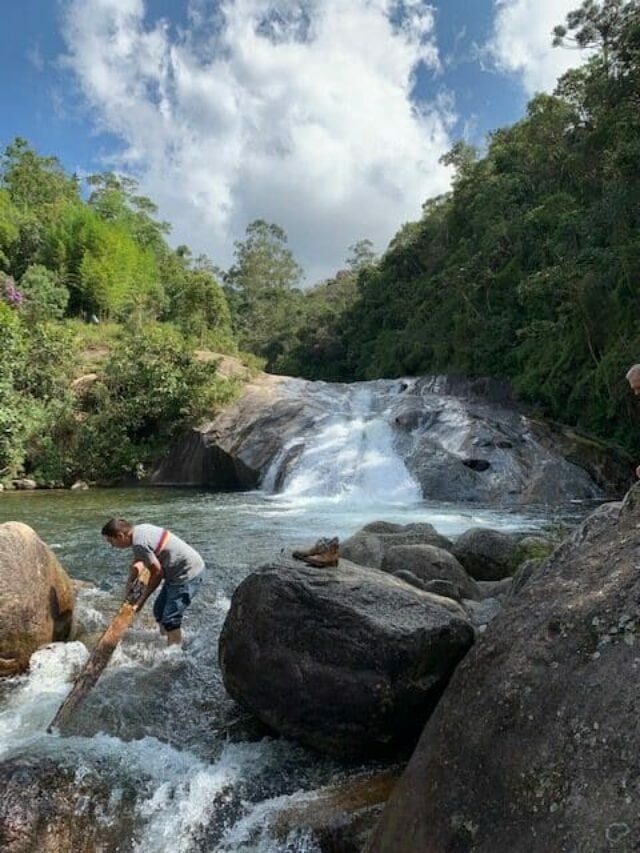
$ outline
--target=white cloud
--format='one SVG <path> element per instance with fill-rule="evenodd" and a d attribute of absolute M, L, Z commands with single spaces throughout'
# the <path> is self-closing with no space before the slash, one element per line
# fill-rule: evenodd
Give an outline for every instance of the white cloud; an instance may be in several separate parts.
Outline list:
<path fill-rule="evenodd" d="M 350 243 L 368 236 L 381 250 L 404 221 L 419 217 L 421 202 L 449 187 L 449 171 L 437 162 L 450 145 L 448 130 L 453 119 L 450 100 L 435 94 L 431 103 L 416 104 L 410 100 L 418 65 L 439 69 L 432 8 L 420 0 L 191 0 L 188 29 L 179 32 L 166 21 L 147 22 L 143 0 L 67 0 L 64 33 L 68 48 L 66 63 L 74 71 L 99 127 L 121 136 L 125 150 L 117 166 L 137 172 L 144 190 L 160 205 L 161 214 L 174 224 L 174 239 L 206 252 L 223 267 L 232 261 L 233 240 L 242 238 L 246 225 L 259 216 L 284 226 L 293 249 L 312 282 L 340 268 Z"/>
<path fill-rule="evenodd" d="M 499 69 L 519 76 L 526 91 L 531 95 L 539 91 L 552 91 L 559 76 L 571 67 L 580 64 L 584 58 L 580 53 L 569 49 L 552 47 L 552 33 L 554 26 L 565 23 L 566 15 L 579 5 L 579 0 L 496 0 L 496 12 L 493 35 L 488 49 Z"/>

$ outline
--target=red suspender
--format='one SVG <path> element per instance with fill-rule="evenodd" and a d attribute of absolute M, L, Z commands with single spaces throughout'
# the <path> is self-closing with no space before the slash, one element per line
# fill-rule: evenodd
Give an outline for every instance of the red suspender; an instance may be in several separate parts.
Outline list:
<path fill-rule="evenodd" d="M 163 550 L 167 543 L 170 533 L 167 529 L 164 529 L 162 533 L 159 541 L 154 550 L 155 555 L 158 556 L 162 550 Z"/>

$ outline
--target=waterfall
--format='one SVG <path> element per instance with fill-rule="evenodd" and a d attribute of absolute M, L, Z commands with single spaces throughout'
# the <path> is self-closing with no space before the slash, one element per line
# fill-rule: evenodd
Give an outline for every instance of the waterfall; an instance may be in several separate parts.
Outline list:
<path fill-rule="evenodd" d="M 420 487 L 410 474 L 394 446 L 394 435 L 384 394 L 376 394 L 377 382 L 340 386 L 325 385 L 318 389 L 325 415 L 317 419 L 305 435 L 295 437 L 285 445 L 270 467 L 263 484 L 265 491 L 279 494 L 284 500 L 299 501 L 322 498 L 352 504 L 391 503 L 404 504 L 418 502 L 422 497 Z"/>

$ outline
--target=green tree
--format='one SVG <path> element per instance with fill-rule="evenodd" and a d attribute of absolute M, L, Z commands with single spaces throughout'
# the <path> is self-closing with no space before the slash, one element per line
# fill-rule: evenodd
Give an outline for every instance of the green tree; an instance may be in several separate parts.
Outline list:
<path fill-rule="evenodd" d="M 69 300 L 69 290 L 60 283 L 56 275 L 42 265 L 33 265 L 28 267 L 20 279 L 19 286 L 25 298 L 24 311 L 31 321 L 46 320 L 58 320 L 62 318 Z"/>
<path fill-rule="evenodd" d="M 292 326 L 299 314 L 302 293 L 297 289 L 302 279 L 302 270 L 287 245 L 287 237 L 282 227 L 257 219 L 247 227 L 245 240 L 235 242 L 235 263 L 224 277 L 225 290 L 231 311 L 235 331 L 241 347 L 266 358 L 268 367 L 272 367 L 276 359 L 288 350 Z"/>

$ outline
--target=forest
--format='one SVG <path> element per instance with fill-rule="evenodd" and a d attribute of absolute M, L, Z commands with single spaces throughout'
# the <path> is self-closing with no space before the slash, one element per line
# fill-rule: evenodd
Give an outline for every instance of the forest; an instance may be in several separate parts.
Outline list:
<path fill-rule="evenodd" d="M 19 137 L 6 147 L 0 165 L 0 337 L 4 354 L 0 368 L 0 481 L 29 474 L 45 485 L 67 484 L 79 477 L 103 483 L 143 476 L 179 430 L 239 393 L 239 382 L 218 375 L 215 360 L 199 358 L 201 351 L 236 355 L 252 368 L 316 379 L 343 381 L 435 373 L 496 376 L 510 380 L 517 397 L 544 416 L 640 453 L 637 407 L 624 380 L 626 369 L 640 358 L 640 176 L 640 7 L 636 0 L 587 0 L 550 34 L 559 50 L 580 47 L 591 58 L 559 79 L 554 93 L 534 96 L 521 122 L 492 132 L 482 152 L 461 141 L 445 156 L 454 176 L 450 193 L 424 202 L 421 219 L 402 225 L 380 258 L 369 240 L 354 241 L 344 267 L 334 277 L 303 290 L 303 273 L 280 226 L 262 219 L 249 224 L 227 271 L 185 246 L 170 247 L 170 227 L 131 177 L 107 172 L 81 180 L 67 173 L 55 157 L 38 153 Z"/>

